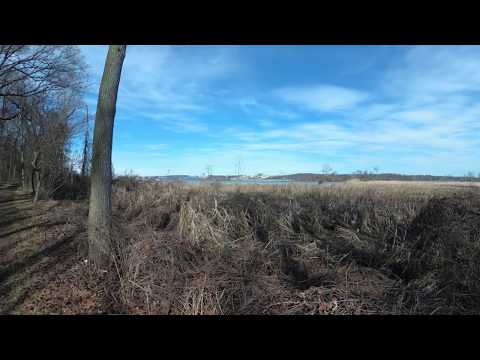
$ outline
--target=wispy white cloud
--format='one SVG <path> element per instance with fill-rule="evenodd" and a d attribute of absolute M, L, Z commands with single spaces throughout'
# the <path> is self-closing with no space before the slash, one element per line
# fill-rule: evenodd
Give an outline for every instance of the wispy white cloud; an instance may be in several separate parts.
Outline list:
<path fill-rule="evenodd" d="M 131 119 L 137 118 L 140 113 L 146 114 L 150 117 L 157 117 L 157 114 L 175 114 L 175 124 L 170 128 L 175 129 L 191 130 L 195 132 L 205 130 L 205 125 L 197 124 L 193 114 L 208 112 L 211 104 L 217 94 L 210 92 L 210 83 L 226 79 L 233 74 L 238 74 L 241 70 L 240 63 L 235 60 L 235 47 L 213 47 L 199 46 L 195 47 L 169 46 L 128 46 L 124 64 L 118 101 L 118 109 Z M 91 107 L 95 106 L 98 86 L 103 70 L 107 50 L 106 46 L 88 46 L 82 46 L 82 51 L 91 69 L 92 92 L 87 101 Z"/>
<path fill-rule="evenodd" d="M 413 46 L 388 69 L 385 75 L 385 88 L 389 94 L 403 96 L 420 99 L 426 101 L 430 100 L 436 96 L 468 91 L 480 91 L 480 74 L 478 70 L 480 63 L 480 46 Z"/>
<path fill-rule="evenodd" d="M 353 89 L 342 87 L 322 84 L 322 85 L 303 87 L 286 87 L 275 90 L 274 92 L 277 96 L 285 101 L 317 111 L 328 112 L 346 110 L 353 108 L 368 99 L 368 94 L 365 92 Z"/>
<path fill-rule="evenodd" d="M 275 103 L 275 105 L 271 105 L 267 103 L 259 101 L 258 99 L 252 96 L 247 97 L 243 97 L 231 99 L 230 102 L 240 107 L 241 110 L 250 115 L 257 116 L 262 115 L 278 119 L 297 119 L 301 116 L 296 112 L 291 110 L 284 107 L 280 107 L 278 103 Z"/>
<path fill-rule="evenodd" d="M 186 114 L 172 112 L 170 113 L 155 112 L 149 111 L 144 111 L 137 113 L 144 119 L 154 121 L 159 126 L 164 129 L 175 132 L 190 132 L 195 133 L 206 132 L 208 128 L 204 121 L 196 119 L 190 115 Z"/>

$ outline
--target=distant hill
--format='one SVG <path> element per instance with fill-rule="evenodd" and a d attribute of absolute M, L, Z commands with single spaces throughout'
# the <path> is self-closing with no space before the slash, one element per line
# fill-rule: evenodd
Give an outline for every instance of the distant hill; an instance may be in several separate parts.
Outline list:
<path fill-rule="evenodd" d="M 182 175 L 169 175 L 167 176 L 146 176 L 142 177 L 143 180 L 152 181 L 179 181 L 183 180 L 186 181 L 190 181 L 199 180 L 200 178 L 196 176 Z"/>
<path fill-rule="evenodd" d="M 376 174 L 366 173 L 344 174 L 326 174 L 304 173 L 297 173 L 297 174 L 273 176 L 269 177 L 269 179 L 281 179 L 293 181 L 308 181 L 310 182 L 315 181 L 332 182 L 345 181 L 353 179 L 368 180 L 390 180 L 413 181 L 476 181 L 480 180 L 478 177 L 464 176 L 443 176 L 421 175 L 405 175 L 388 173 Z"/>

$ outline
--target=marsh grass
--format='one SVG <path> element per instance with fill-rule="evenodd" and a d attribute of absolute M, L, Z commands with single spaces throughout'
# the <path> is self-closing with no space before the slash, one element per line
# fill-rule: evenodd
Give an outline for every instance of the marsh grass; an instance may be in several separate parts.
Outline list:
<path fill-rule="evenodd" d="M 114 209 L 120 255 L 116 264 L 118 277 L 117 296 L 122 312 L 135 313 L 186 314 L 350 314 L 373 313 L 477 313 L 480 291 L 475 284 L 479 274 L 478 240 L 473 230 L 476 219 L 469 211 L 476 206 L 478 185 L 410 182 L 351 181 L 330 187 L 293 185 L 225 185 L 218 184 L 190 185 L 183 183 L 143 183 L 126 181 L 126 186 L 116 185 L 114 193 Z M 442 224 L 454 230 L 439 232 L 426 231 L 430 223 L 435 224 L 435 216 L 445 209 L 457 209 L 443 217 Z M 471 199 L 452 203 L 437 199 L 458 199 Z M 415 242 L 409 232 L 416 233 Z"/>

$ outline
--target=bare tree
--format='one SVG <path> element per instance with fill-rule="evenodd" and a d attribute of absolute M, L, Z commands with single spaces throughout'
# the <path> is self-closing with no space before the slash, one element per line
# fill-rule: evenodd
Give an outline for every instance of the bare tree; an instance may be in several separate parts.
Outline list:
<path fill-rule="evenodd" d="M 73 46 L 46 45 L 0 45 L 0 95 L 2 102 L 0 113 L 0 120 L 10 120 L 18 117 L 21 112 L 21 99 L 40 94 L 54 95 L 66 89 L 77 89 L 83 86 L 85 65 L 81 60 L 79 47 Z"/>
<path fill-rule="evenodd" d="M 0 45 L 0 179 L 13 182 L 20 180 L 25 189 L 32 189 L 35 200 L 44 194 L 51 194 L 66 177 L 69 170 L 66 166 L 68 162 L 70 141 L 75 133 L 75 113 L 81 102 L 81 96 L 85 83 L 85 67 L 78 46 L 22 45 Z"/>
<path fill-rule="evenodd" d="M 88 106 L 86 106 L 85 125 L 85 132 L 83 149 L 83 153 L 81 169 L 81 176 L 84 177 L 86 176 L 88 172 L 89 158 L 89 119 Z"/>
<path fill-rule="evenodd" d="M 207 177 L 210 177 L 212 174 L 212 166 L 208 164 L 205 166 Z"/>
<path fill-rule="evenodd" d="M 322 173 L 326 175 L 331 174 L 333 171 L 332 167 L 328 164 L 324 164 L 322 168 Z"/>
<path fill-rule="evenodd" d="M 243 162 L 241 157 L 238 157 L 235 164 L 235 171 L 237 176 L 240 176 L 242 171 Z"/>
<path fill-rule="evenodd" d="M 469 171 L 465 176 L 466 177 L 468 181 L 473 181 L 473 180 L 475 176 L 474 172 L 473 171 Z"/>
<path fill-rule="evenodd" d="M 34 199 L 33 202 L 35 203 L 38 199 L 39 194 L 40 190 L 41 181 L 40 172 L 39 162 L 40 152 L 38 151 L 34 151 L 34 153 L 32 163 L 32 175 L 31 179 L 32 187 L 32 191 L 34 195 Z"/>
<path fill-rule="evenodd" d="M 117 96 L 123 63 L 126 52 L 126 45 L 110 45 L 106 60 L 98 98 L 94 132 L 91 177 L 90 199 L 88 224 L 89 258 L 91 262 L 100 267 L 107 266 L 111 258 L 111 199 L 112 165 L 111 159 L 113 130 Z"/>

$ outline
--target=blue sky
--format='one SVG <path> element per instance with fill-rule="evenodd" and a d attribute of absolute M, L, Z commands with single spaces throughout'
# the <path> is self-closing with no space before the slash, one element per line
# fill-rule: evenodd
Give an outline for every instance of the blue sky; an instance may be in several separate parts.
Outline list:
<path fill-rule="evenodd" d="M 234 174 L 236 162 L 241 161 L 243 174 L 265 173 L 269 175 L 308 172 L 320 173 L 325 163 L 341 174 L 378 167 L 380 171 L 410 174 L 463 175 L 469 171 L 480 173 L 480 46 L 128 46 L 120 86 L 114 132 L 113 163 L 117 175 L 130 170 L 143 176 L 174 174 L 202 175 L 207 164 L 211 166 L 213 174 Z M 91 86 L 85 100 L 94 113 L 99 85 L 107 50 L 107 46 L 80 46 L 89 68 Z"/>

